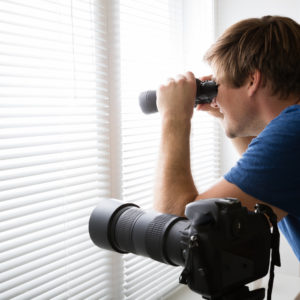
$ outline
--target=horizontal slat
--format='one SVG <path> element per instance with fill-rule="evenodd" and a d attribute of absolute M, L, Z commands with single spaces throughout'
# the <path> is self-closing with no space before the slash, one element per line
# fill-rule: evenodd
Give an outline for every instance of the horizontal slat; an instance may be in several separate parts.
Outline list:
<path fill-rule="evenodd" d="M 139 193 L 137 193 L 126 195 L 126 198 L 128 202 L 131 202 L 141 205 L 142 209 L 144 206 L 142 206 L 145 203 L 145 202 L 149 204 L 153 199 L 153 191 L 148 189 Z M 153 205 L 151 204 L 150 204 L 151 206 Z"/>
<path fill-rule="evenodd" d="M 35 241 L 39 241 L 40 246 L 43 244 L 42 239 L 46 245 L 50 245 L 49 239 L 52 237 L 59 239 L 58 235 L 62 232 L 65 239 L 68 237 L 70 238 L 76 235 L 86 231 L 86 225 L 90 214 L 92 210 L 90 207 L 78 212 L 70 213 L 69 218 L 58 217 L 57 219 L 58 223 L 52 224 L 53 226 L 44 228 L 35 232 L 28 233 L 24 236 L 19 237 L 15 239 L 2 240 L 0 246 L 1 252 L 4 252 L 13 249 L 21 247 L 23 252 L 24 245 L 29 245 L 29 249 L 35 248 Z"/>
<path fill-rule="evenodd" d="M 31 76 L 27 76 L 19 77 L 15 75 L 11 76 L 5 75 L 0 77 L 1 82 L 0 87 L 1 88 L 14 86 L 13 87 L 19 86 L 17 87 L 40 88 L 45 88 L 52 87 L 57 89 L 58 92 L 61 89 L 73 89 L 75 86 L 73 80 L 62 80 L 62 78 L 57 78 L 49 79 L 49 77 L 43 78 L 39 76 L 37 77 Z M 102 88 L 107 86 L 106 80 L 101 82 L 99 79 L 96 83 L 95 77 L 93 81 L 93 79 L 85 80 L 85 78 L 77 78 L 77 88 L 86 90 L 87 89 L 93 89 L 99 91 L 104 89 Z M 96 86 L 101 85 L 101 89 Z M 1 53 L 0 58 L 1 60 Z M 44 73 L 45 72 L 39 72 Z"/>
<path fill-rule="evenodd" d="M 88 174 L 78 175 L 77 177 L 73 177 L 69 179 L 57 180 L 52 182 L 44 183 L 39 183 L 41 184 L 27 186 L 16 189 L 10 190 L 5 191 L 1 193 L 1 200 L 3 201 L 15 199 L 40 193 L 43 193 L 51 191 L 54 189 L 63 189 L 67 187 L 71 187 L 71 186 L 84 184 L 90 181 L 98 181 L 99 189 L 109 189 L 110 184 L 107 182 L 101 182 L 99 177 L 94 174 L 86 173 Z"/>
<path fill-rule="evenodd" d="M 124 261 L 126 264 L 126 269 L 124 270 L 124 274 L 132 272 L 136 268 L 140 268 L 150 263 L 150 264 L 154 262 L 149 258 L 147 258 L 139 256 L 132 254 L 125 254 L 123 257 Z"/>
<path fill-rule="evenodd" d="M 23 244 L 21 243 L 17 244 L 18 241 L 9 241 L 2 245 L 0 249 L 2 250 L 1 260 L 3 263 L 8 262 L 8 269 L 11 262 L 12 266 L 16 258 L 20 258 L 25 257 L 33 253 L 34 257 L 39 257 L 40 252 L 43 249 L 54 249 L 64 242 L 66 244 L 70 243 L 74 239 L 79 239 L 83 238 L 91 243 L 93 243 L 87 237 L 87 230 L 86 226 L 88 219 L 88 214 L 93 210 L 91 209 L 86 211 L 87 215 L 83 217 L 78 220 L 73 220 L 68 222 L 68 230 L 62 231 L 58 231 L 62 227 L 60 223 L 60 225 L 53 229 L 54 234 L 49 234 L 52 232 L 39 232 L 40 240 L 34 239 L 30 239 L 30 235 L 24 238 L 25 243 Z M 72 230 L 71 225 L 75 226 L 76 230 Z M 15 251 L 11 251 L 12 248 Z"/>
<path fill-rule="evenodd" d="M 37 116 L 33 119 L 28 117 L 16 118 L 8 118 L 0 120 L 0 129 L 6 128 L 33 127 L 37 126 L 41 127 L 45 126 L 49 127 L 50 126 L 64 126 L 77 125 L 79 124 L 83 126 L 88 124 L 98 125 L 97 115 L 94 116 L 88 116 L 90 117 L 82 116 L 67 116 L 69 117 L 62 116 L 58 116 L 54 119 L 49 117 L 41 117 Z M 93 107 L 96 108 L 96 106 Z"/>
<path fill-rule="evenodd" d="M 63 135 L 63 132 L 56 131 L 51 134 L 46 135 L 40 134 L 30 135 L 28 129 L 28 136 L 24 135 L 24 136 L 15 134 L 14 136 L 10 135 L 2 139 L 2 144 L 0 149 L 1 153 L 0 156 L 5 155 L 5 151 L 8 149 L 22 148 L 23 151 L 26 152 L 26 148 L 36 149 L 40 149 L 40 154 L 41 156 L 46 145 L 57 145 L 57 147 L 64 147 L 62 144 L 66 145 L 72 143 L 75 149 L 81 143 L 86 142 L 92 144 L 96 140 L 100 141 L 102 137 L 105 137 L 105 129 L 102 134 L 100 130 L 98 134 L 92 131 L 88 131 L 83 134 L 78 134 L 74 132 L 67 132 L 66 128 L 72 128 L 73 131 L 73 126 L 66 127 L 62 127 L 62 131 L 65 129 L 67 134 Z M 58 125 L 55 129 L 61 127 Z M 103 149 L 106 147 L 100 147 Z M 24 128 L 27 129 L 25 125 Z M 99 134 L 100 132 L 102 135 L 102 136 Z M 84 125 L 81 126 L 84 127 Z"/>
<path fill-rule="evenodd" d="M 20 204 L 18 206 L 12 201 L 7 201 L 0 206 L 2 210 L 0 216 L 2 224 L 2 231 L 14 228 L 16 219 L 20 227 L 26 224 L 35 222 L 43 219 L 40 213 L 44 211 L 51 210 L 52 208 L 61 207 L 63 202 L 64 205 L 75 204 L 79 201 L 86 201 L 91 202 L 87 199 L 95 199 L 100 196 L 101 192 L 99 191 L 97 182 L 90 182 L 80 189 L 78 187 L 67 190 L 68 194 L 66 195 L 66 190 L 62 191 L 55 191 L 55 193 L 49 193 L 47 197 L 38 195 L 31 196 L 29 199 L 25 197 L 21 198 Z"/>
<path fill-rule="evenodd" d="M 0 103 L 1 107 L 7 107 L 5 108 L 14 107 L 29 107 L 29 106 L 37 108 L 59 108 L 69 106 L 70 108 L 75 107 L 89 108 L 93 107 L 94 109 L 103 110 L 108 110 L 108 96 L 105 94 L 97 97 L 81 97 L 74 100 L 74 95 L 68 97 L 64 97 L 57 95 L 54 97 L 43 97 L 43 102 L 37 97 L 24 97 L 26 96 L 15 97 L 14 95 L 10 95 L 5 97 L 0 98 Z M 38 118 L 41 116 L 35 116 Z"/>
<path fill-rule="evenodd" d="M 150 161 L 145 161 L 143 162 L 145 163 L 141 164 L 128 165 L 128 167 L 123 169 L 123 172 L 125 180 L 126 180 L 127 177 L 125 176 L 129 176 L 130 177 L 131 175 L 144 170 L 153 170 L 154 172 L 154 166 L 156 166 L 156 162 L 152 160 L 148 160 Z"/>
<path fill-rule="evenodd" d="M 80 147 L 69 151 L 63 151 L 58 151 L 55 153 L 49 154 L 40 152 L 39 154 L 30 157 L 29 153 L 25 156 L 18 155 L 15 157 L 7 154 L 4 160 L 3 152 L 0 157 L 3 158 L 0 168 L 1 171 L 4 170 L 14 169 L 45 165 L 50 164 L 60 163 L 65 161 L 81 159 L 94 157 L 99 156 L 99 165 L 104 166 L 105 164 L 104 160 L 108 158 L 107 147 L 108 146 L 102 145 L 99 148 L 99 150 L 91 147 L 82 151 L 84 148 Z M 78 142 L 76 141 L 75 146 Z M 22 150 L 25 151 L 25 149 Z"/>
<path fill-rule="evenodd" d="M 58 285 L 61 281 L 65 282 L 66 270 L 69 277 L 75 277 L 84 272 L 81 268 L 86 269 L 90 269 L 92 268 L 91 264 L 94 264 L 99 255 L 97 252 L 92 255 L 91 256 L 89 248 L 85 253 L 78 253 L 74 255 L 64 257 L 64 259 L 53 264 L 45 265 L 37 269 L 33 269 L 32 271 L 15 278 L 13 280 L 2 283 L 2 288 L 6 291 L 1 294 L 4 299 L 19 295 L 22 293 L 31 289 L 38 288 L 44 284 L 46 284 L 50 281 L 55 281 L 55 285 Z M 105 266 L 103 269 L 105 272 Z M 33 278 L 36 280 L 31 280 Z"/>
<path fill-rule="evenodd" d="M 90 140 L 85 141 L 83 138 L 83 141 L 77 141 L 73 143 L 72 142 L 68 143 L 54 143 L 50 145 L 45 145 L 34 147 L 15 148 L 8 150 L 0 150 L 0 155 L 1 159 L 13 159 L 15 158 L 39 156 L 58 153 L 64 153 L 68 152 L 70 153 L 75 152 L 81 150 L 81 151 L 95 149 L 98 145 L 101 140 L 97 141 L 96 139 L 89 141 Z M 102 140 L 103 146 L 102 144 L 99 152 L 97 153 L 101 153 L 101 150 L 107 150 L 107 145 L 109 138 L 103 138 Z"/>
<path fill-rule="evenodd" d="M 56 295 L 58 296 L 50 299 L 59 299 L 63 298 L 68 299 L 95 299 L 93 300 L 102 299 L 110 299 L 112 292 L 112 288 L 110 280 L 106 276 L 106 274 L 101 273 L 101 268 L 98 266 L 95 265 L 96 269 L 88 270 L 90 269 L 83 270 L 82 268 L 82 273 L 77 278 L 73 280 L 68 282 L 69 290 L 66 292 Z"/>
<path fill-rule="evenodd" d="M 53 65 L 47 66 L 47 70 L 43 69 L 34 68 L 33 66 L 23 67 L 19 65 L 8 65 L 6 64 L 1 66 L 0 75 L 2 78 L 6 78 L 10 77 L 13 81 L 14 78 L 25 78 L 46 79 L 55 81 L 60 80 L 68 82 L 73 81 L 74 71 L 74 66 L 68 65 L 66 70 L 60 69 L 60 71 L 57 70 L 61 66 L 56 66 L 56 69 L 55 69 Z M 91 67 L 88 73 L 85 67 L 85 72 L 82 70 L 76 71 L 76 81 L 94 81 L 98 84 L 103 83 L 105 86 L 108 82 L 107 75 L 100 70 L 96 72 Z M 3 97 L 0 103 L 3 103 Z M 43 98 L 44 102 L 47 99 Z M 36 103 L 41 105 L 43 103 Z M 95 60 L 95 66 L 97 63 Z M 63 97 L 62 100 L 64 104 Z M 22 47 L 23 46 L 17 46 Z M 30 99 L 27 100 L 30 101 Z M 75 103 L 69 103 L 74 104 Z"/>
<path fill-rule="evenodd" d="M 23 208 L 24 212 L 23 216 L 20 211 L 17 210 L 16 213 L 10 212 L 12 213 L 6 212 L 3 221 L 1 214 L 0 216 L 3 227 L 2 231 L 3 237 L 0 239 L 6 240 L 13 239 L 18 237 L 23 236 L 28 233 L 29 234 L 38 228 L 40 230 L 47 228 L 53 225 L 59 224 L 62 222 L 66 222 L 76 214 L 80 214 L 80 212 L 89 207 L 93 207 L 95 205 L 97 197 L 97 192 L 95 191 L 96 196 L 93 198 L 83 198 L 82 201 L 72 202 L 64 204 L 64 198 L 60 199 L 62 204 L 59 205 L 57 200 L 55 207 L 50 207 L 45 210 L 44 211 L 42 206 L 39 211 L 30 211 L 31 207 L 27 205 L 26 209 Z M 19 228 L 15 228 L 14 224 L 18 224 Z M 9 221 L 5 221 L 8 217 Z"/>
<path fill-rule="evenodd" d="M 159 272 L 160 273 L 166 273 L 169 271 L 173 272 L 173 268 L 169 268 L 171 267 L 161 264 L 157 264 L 157 262 L 152 262 L 151 265 L 151 269 L 149 265 L 150 264 L 138 266 L 140 267 L 138 268 L 133 268 L 129 271 L 128 269 L 125 273 L 125 280 L 124 284 L 127 285 L 127 282 L 134 282 L 135 278 L 139 278 L 139 281 L 147 281 L 151 275 L 156 274 L 158 275 L 157 278 L 159 278 Z"/>
<path fill-rule="evenodd" d="M 65 274 L 65 281 L 58 285 L 57 281 L 53 280 L 44 284 L 38 288 L 23 293 L 19 297 L 13 298 L 17 300 L 40 298 L 43 299 L 73 299 L 71 295 L 75 293 L 75 299 L 87 299 L 85 296 L 92 297 L 88 299 L 105 299 L 103 296 L 111 295 L 111 286 L 106 274 L 102 270 L 101 266 L 98 266 L 90 264 L 85 269 L 81 268 L 77 278 L 71 281 Z M 68 289 L 66 289 L 66 285 L 68 285 Z"/>
<path fill-rule="evenodd" d="M 153 184 L 154 171 L 152 174 L 148 176 L 146 175 L 133 179 L 127 180 L 129 179 L 124 180 L 124 183 L 126 186 L 127 187 L 123 189 L 126 191 L 128 191 L 132 189 L 136 189 L 136 187 L 138 187 L 142 185 L 145 186 L 145 185 L 149 186 L 148 185 L 152 186 Z"/>
<path fill-rule="evenodd" d="M 68 107 L 55 107 L 47 106 L 42 108 L 40 107 L 31 107 L 33 108 L 27 107 L 15 108 L 13 107 L 9 108 L 5 107 L 1 108 L 0 116 L 4 118 L 13 117 L 13 118 L 18 117 L 22 118 L 23 117 L 33 117 L 37 116 L 39 117 L 43 116 L 47 117 L 51 116 L 55 117 L 56 116 L 83 116 L 95 116 L 95 108 L 91 107 L 85 107 L 75 106 L 67 108 Z M 103 112 L 99 111 L 99 116 L 107 116 L 107 112 Z"/>
<path fill-rule="evenodd" d="M 87 251 L 88 248 L 91 255 L 96 252 L 94 248 L 92 248 L 90 243 L 83 243 L 79 245 L 70 245 L 66 243 L 64 247 L 55 247 L 55 252 L 52 246 L 52 252 L 48 251 L 39 251 L 39 255 L 36 259 L 32 259 L 28 254 L 23 257 L 29 257 L 30 263 L 23 260 L 23 261 L 18 260 L 19 264 L 13 268 L 9 268 L 6 272 L 6 276 L 5 277 L 4 282 L 13 282 L 15 278 L 24 276 L 23 273 L 28 273 L 34 269 L 38 269 L 42 267 L 46 264 L 55 264 L 59 263 L 62 264 L 66 263 L 63 260 L 67 257 L 65 256 L 70 256 L 76 254 L 78 255 L 81 252 Z M 88 236 L 85 236 L 85 240 L 87 241 Z M 4 263 L 4 268 L 6 268 L 6 263 Z"/>
<path fill-rule="evenodd" d="M 142 197 L 143 193 L 149 191 L 147 190 L 152 190 L 153 186 L 153 182 L 147 182 L 147 183 L 140 186 L 133 187 L 129 188 L 125 187 L 123 188 L 124 192 L 124 196 L 126 197 L 130 197 L 132 195 L 141 194 Z"/>
<path fill-rule="evenodd" d="M 90 242 L 87 238 L 87 234 L 82 234 L 69 239 L 64 239 L 46 247 L 38 249 L 35 251 L 21 253 L 17 256 L 12 256 L 9 260 L 8 258 L 9 256 L 7 255 L 1 259 L 2 272 L 12 269 L 14 269 L 23 265 L 28 264 L 39 259 L 47 256 L 67 248 L 68 247 L 76 246 L 78 251 L 85 249 L 89 246 L 91 246 Z M 24 249 L 25 251 L 25 246 Z"/>
<path fill-rule="evenodd" d="M 106 128 L 98 128 L 97 124 L 91 124 L 93 125 L 87 124 L 74 124 L 71 126 L 63 126 L 65 125 L 55 126 L 26 127 L 22 128 L 12 128 L 0 129 L 0 139 L 7 139 L 19 137 L 43 136 L 52 135 L 56 135 L 73 134 L 77 136 L 94 133 L 97 137 L 98 132 L 104 136 L 107 135 L 108 129 Z"/>
<path fill-rule="evenodd" d="M 97 166 L 98 162 L 97 156 L 93 158 L 84 159 L 84 160 L 64 162 L 60 165 L 55 164 L 51 166 L 51 165 L 36 167 L 29 167 L 25 169 L 9 170 L 0 172 L 0 181 L 3 181 L 5 187 L 5 181 L 19 179 L 27 177 L 31 177 L 28 179 L 30 180 L 35 178 L 31 176 L 42 175 L 51 176 L 45 174 L 59 174 L 59 173 L 63 174 L 66 170 L 70 170 L 70 175 L 74 174 L 73 170 L 81 168 L 92 167 L 90 168 Z M 37 183 L 39 181 L 33 181 Z M 16 182 L 18 181 L 13 181 Z"/>
<path fill-rule="evenodd" d="M 155 152 L 154 154 L 150 154 L 144 157 L 141 155 L 137 157 L 131 158 L 130 159 L 128 158 L 124 163 L 124 168 L 128 168 L 129 169 L 133 167 L 134 168 L 136 167 L 134 166 L 140 165 L 144 163 L 156 162 L 157 158 L 157 154 Z"/>
<path fill-rule="evenodd" d="M 30 24 L 34 23 L 41 26 L 36 28 L 43 28 L 45 31 L 47 24 L 51 29 L 50 24 L 56 24 L 62 27 L 65 25 L 74 24 L 78 23 L 87 26 L 94 21 L 93 18 L 93 12 L 90 10 L 81 9 L 75 6 L 76 1 L 73 1 L 74 5 L 68 8 L 63 9 L 59 9 L 59 11 L 49 2 L 40 1 L 39 4 L 35 4 L 31 3 L 32 5 L 20 1 L 12 0 L 8 0 L 1 4 L 1 12 L 5 13 L 4 17 L 5 16 L 13 15 L 16 17 L 12 20 L 21 20 L 23 24 L 29 23 Z M 98 24 L 104 23 L 105 16 L 103 12 L 98 21 Z M 101 10 L 96 11 L 101 13 Z M 71 15 L 73 24 L 71 21 Z"/>
<path fill-rule="evenodd" d="M 145 168 L 144 170 L 136 171 L 137 172 L 126 173 L 126 178 L 125 176 L 124 182 L 128 182 L 128 183 L 135 180 L 139 180 L 139 179 L 143 178 L 143 177 L 148 179 L 148 178 L 153 176 L 156 170 L 152 169 Z"/>
<path fill-rule="evenodd" d="M 153 295 L 153 293 L 157 293 L 155 297 L 151 299 L 155 299 L 159 296 L 157 294 L 161 295 L 167 291 L 164 288 L 166 282 L 174 280 L 174 286 L 177 284 L 178 280 L 179 274 L 174 275 L 174 272 L 172 275 L 173 270 L 170 272 L 165 272 L 167 271 L 163 269 L 153 274 L 150 273 L 147 279 L 139 281 L 134 285 L 128 285 L 127 287 L 126 280 L 125 278 L 125 284 L 126 292 L 125 294 L 129 295 L 134 299 L 150 299 L 145 295 Z M 160 289 L 157 288 L 160 287 Z"/>
<path fill-rule="evenodd" d="M 171 276 L 173 277 L 167 276 L 163 276 L 161 279 L 155 286 L 151 285 L 152 286 L 148 288 L 150 289 L 142 289 L 134 293 L 127 298 L 129 300 L 135 300 L 139 299 L 140 300 L 144 299 L 153 300 L 159 299 L 165 294 L 168 292 L 173 290 L 178 284 L 178 276 Z"/>
<path fill-rule="evenodd" d="M 56 65 L 58 68 L 67 69 L 72 67 L 77 66 L 77 73 L 81 68 L 86 71 L 87 67 L 93 68 L 96 62 L 99 67 L 101 65 L 106 66 L 106 55 L 102 55 L 94 56 L 93 51 L 86 54 L 76 53 L 72 55 L 61 53 L 56 53 L 52 52 L 47 54 L 47 51 L 33 51 L 26 53 L 26 51 L 18 53 L 5 53 L 3 49 L 0 53 L 0 63 L 8 65 L 18 64 L 22 66 L 23 65 L 27 65 L 39 67 L 44 67 Z"/>

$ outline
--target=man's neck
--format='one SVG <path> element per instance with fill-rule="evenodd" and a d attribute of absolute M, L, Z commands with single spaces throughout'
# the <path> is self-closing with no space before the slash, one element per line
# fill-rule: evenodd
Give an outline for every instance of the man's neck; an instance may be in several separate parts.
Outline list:
<path fill-rule="evenodd" d="M 278 116 L 283 110 L 292 105 L 299 104 L 300 104 L 300 97 L 298 96 L 292 95 L 285 99 L 281 99 L 281 98 L 275 96 L 265 95 L 260 95 L 262 96 L 259 102 L 259 108 L 261 117 L 265 125 L 269 124 L 272 120 Z"/>

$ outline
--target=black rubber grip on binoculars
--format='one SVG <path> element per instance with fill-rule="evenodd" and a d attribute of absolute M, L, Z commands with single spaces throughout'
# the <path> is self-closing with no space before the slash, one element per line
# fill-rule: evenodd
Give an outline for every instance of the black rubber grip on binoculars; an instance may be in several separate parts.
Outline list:
<path fill-rule="evenodd" d="M 218 89 L 218 85 L 213 81 L 201 81 L 198 79 L 196 79 L 196 83 L 197 87 L 196 93 L 195 106 L 198 104 L 204 104 L 211 103 L 214 97 L 215 98 L 216 97 Z M 142 92 L 139 96 L 139 103 L 142 111 L 146 114 L 150 114 L 154 113 L 159 111 L 158 110 L 156 101 L 157 99 L 157 95 L 155 90 L 150 90 Z"/>

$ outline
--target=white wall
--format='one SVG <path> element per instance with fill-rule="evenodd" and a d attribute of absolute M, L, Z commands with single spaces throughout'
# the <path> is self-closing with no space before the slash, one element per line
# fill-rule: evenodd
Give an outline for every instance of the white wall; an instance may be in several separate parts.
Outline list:
<path fill-rule="evenodd" d="M 235 0 L 216 0 L 216 34 L 218 35 L 222 33 L 226 28 L 240 20 L 251 17 L 261 17 L 265 15 L 278 15 L 287 16 L 292 18 L 299 22 L 300 22 L 300 1 L 296 0 L 253 0 L 249 1 Z"/>

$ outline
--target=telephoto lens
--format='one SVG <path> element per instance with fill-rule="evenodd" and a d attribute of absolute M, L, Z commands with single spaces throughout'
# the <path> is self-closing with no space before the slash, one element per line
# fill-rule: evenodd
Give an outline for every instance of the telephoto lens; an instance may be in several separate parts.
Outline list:
<path fill-rule="evenodd" d="M 108 198 L 102 200 L 100 204 L 95 208 L 90 217 L 89 230 L 91 238 L 96 245 L 102 248 L 122 253 L 133 253 L 151 258 L 160 262 L 172 265 L 180 265 L 184 266 L 184 262 L 182 245 L 180 241 L 182 237 L 182 232 L 185 232 L 190 223 L 186 218 L 154 212 L 145 212 L 133 203 L 125 203 L 115 199 Z"/>

